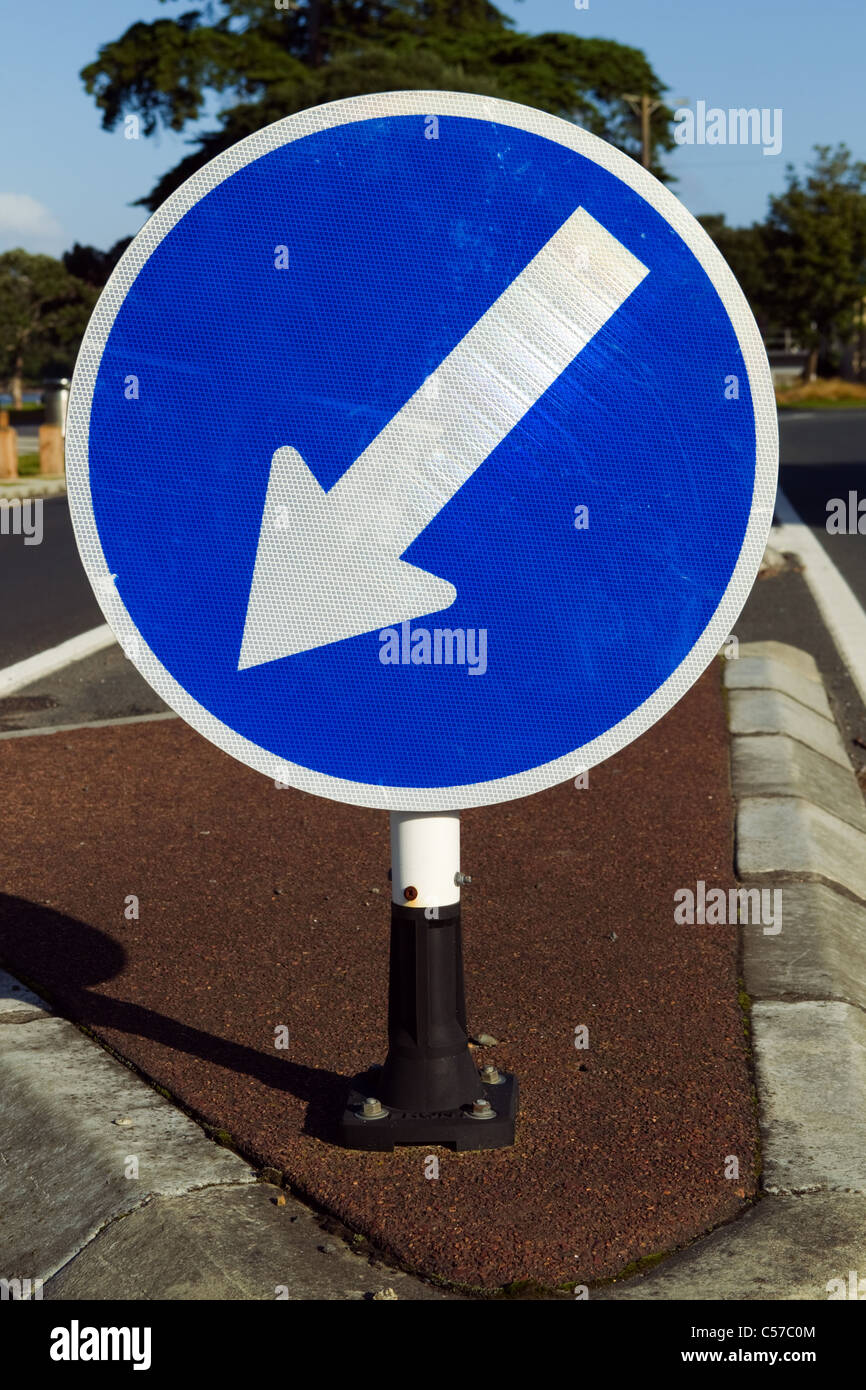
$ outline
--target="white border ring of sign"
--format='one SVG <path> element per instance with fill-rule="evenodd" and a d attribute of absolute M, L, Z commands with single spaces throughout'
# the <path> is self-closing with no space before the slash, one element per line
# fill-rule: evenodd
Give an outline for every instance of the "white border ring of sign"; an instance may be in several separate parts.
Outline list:
<path fill-rule="evenodd" d="M 633 160 L 599 138 L 566 121 L 519 104 L 461 93 L 412 91 L 360 96 L 312 108 L 263 128 L 215 158 L 177 189 L 145 224 L 116 267 L 93 313 L 78 355 L 68 409 L 66 443 L 67 479 L 70 512 L 82 561 L 106 619 L 123 647 L 135 654 L 134 665 L 163 700 L 211 743 L 272 779 L 340 802 L 387 810 L 446 811 L 498 803 L 532 794 L 567 780 L 613 755 L 647 730 L 681 698 L 719 652 L 755 581 L 772 523 L 778 468 L 778 428 L 774 392 L 765 350 L 751 311 L 735 278 L 707 233 L 669 190 Z M 471 117 L 525 130 L 572 149 L 612 173 L 658 211 L 685 242 L 712 281 L 734 327 L 748 375 L 756 428 L 756 474 L 751 512 L 739 559 L 716 611 L 691 651 L 660 687 L 626 718 L 591 742 L 536 768 L 485 782 L 437 788 L 390 787 L 346 780 L 289 762 L 257 746 L 213 716 L 174 680 L 140 635 L 115 589 L 99 540 L 89 487 L 89 418 L 94 389 L 104 348 L 123 299 L 151 253 L 194 204 L 228 177 L 268 152 L 311 134 L 355 121 L 399 115 Z"/>

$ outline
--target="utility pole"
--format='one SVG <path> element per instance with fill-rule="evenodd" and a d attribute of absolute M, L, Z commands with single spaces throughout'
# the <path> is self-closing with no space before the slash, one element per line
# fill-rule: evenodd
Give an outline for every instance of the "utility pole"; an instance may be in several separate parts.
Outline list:
<path fill-rule="evenodd" d="M 321 38 L 321 0 L 308 0 L 308 16 L 307 20 L 308 38 L 308 58 L 311 67 L 319 67 L 321 60 L 320 44 Z"/>
<path fill-rule="evenodd" d="M 638 94 L 623 94 L 623 99 L 629 102 L 636 114 L 640 115 L 641 123 L 641 160 L 643 167 L 649 168 L 651 163 L 651 118 L 654 112 L 665 104 L 661 99 L 653 99 L 648 93 Z"/>

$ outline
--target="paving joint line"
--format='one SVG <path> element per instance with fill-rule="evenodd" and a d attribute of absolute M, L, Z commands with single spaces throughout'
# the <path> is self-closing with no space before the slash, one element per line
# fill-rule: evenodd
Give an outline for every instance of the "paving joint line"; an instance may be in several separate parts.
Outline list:
<path fill-rule="evenodd" d="M 787 690 L 781 692 L 803 709 L 821 718 L 834 727 L 838 727 L 835 719 L 832 715 L 828 716 L 813 706 L 807 704 L 792 692 Z M 745 731 L 736 737 L 750 737 L 771 736 L 776 733 L 782 736 L 796 738 L 796 736 L 784 731 L 774 731 L 770 734 L 763 735 L 761 731 Z M 765 693 L 767 687 L 756 685 L 738 685 L 729 688 L 741 692 Z"/>
<path fill-rule="evenodd" d="M 750 871 L 748 875 L 748 884 L 754 887 L 765 886 L 781 887 L 785 884 L 796 885 L 818 885 L 824 887 L 860 908 L 866 907 L 866 900 L 845 885 L 817 871 L 799 870 L 795 872 L 784 869 L 769 869 L 760 871 Z M 781 794 L 774 796 L 767 794 L 766 800 L 804 800 L 804 798 L 788 798 Z M 738 880 L 741 887 L 747 886 L 744 880 Z"/>
<path fill-rule="evenodd" d="M 208 1182 L 191 1186 L 180 1192 L 161 1193 L 157 1192 L 150 1192 L 144 1195 L 139 1203 L 128 1209 L 109 1215 L 98 1229 L 94 1230 L 69 1256 L 48 1274 L 43 1278 L 43 1287 L 47 1288 L 51 1281 L 70 1267 L 98 1240 L 110 1230 L 158 1201 L 167 1205 L 181 1202 L 194 1193 L 213 1190 L 224 1191 L 244 1191 L 255 1184 L 228 1181 L 224 1182 Z"/>

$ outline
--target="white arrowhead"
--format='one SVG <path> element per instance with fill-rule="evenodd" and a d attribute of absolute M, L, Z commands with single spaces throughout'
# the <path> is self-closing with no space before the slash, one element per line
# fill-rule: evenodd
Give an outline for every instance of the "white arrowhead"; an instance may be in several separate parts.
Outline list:
<path fill-rule="evenodd" d="M 287 446 L 274 452 L 258 553 L 268 555 L 267 579 L 261 579 L 258 559 L 249 601 L 239 670 L 348 638 L 448 607 L 457 596 L 454 586 L 403 561 L 383 543 L 383 533 L 375 513 L 355 517 L 338 496 L 324 491 L 298 452 Z"/>
<path fill-rule="evenodd" d="M 648 274 L 647 268 L 580 207 L 562 226 L 326 494 L 297 451 L 287 446 L 274 452 L 238 666 L 240 670 L 440 611 L 454 603 L 455 586 L 399 558 Z"/>

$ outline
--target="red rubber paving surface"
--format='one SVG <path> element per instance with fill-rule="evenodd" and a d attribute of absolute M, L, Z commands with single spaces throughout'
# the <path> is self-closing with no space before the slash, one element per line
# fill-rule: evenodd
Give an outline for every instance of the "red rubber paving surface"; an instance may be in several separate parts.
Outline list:
<path fill-rule="evenodd" d="M 413 1269 L 472 1286 L 492 1287 L 530 1278 L 550 1286 L 611 1276 L 636 1259 L 675 1247 L 740 1211 L 755 1190 L 756 1128 L 737 990 L 736 926 L 674 925 L 675 889 L 732 884 L 732 808 L 718 671 L 712 668 L 671 714 L 623 753 L 590 773 L 586 790 L 568 784 L 524 801 L 463 813 L 463 867 L 476 881 L 463 895 L 469 1027 L 495 1035 L 499 1046 L 479 1055 L 518 1073 L 522 1092 L 518 1142 L 512 1150 L 458 1155 L 442 1149 L 439 1180 L 425 1178 L 426 1149 L 400 1148 L 389 1156 L 341 1151 L 326 1141 L 350 1076 L 384 1057 L 388 933 L 387 816 L 283 790 L 214 749 L 177 720 L 0 741 L 4 813 L 0 915 L 0 959 L 17 972 L 258 1161 L 284 1170 L 291 1184 Z M 575 1026 L 589 1027 L 589 1050 L 574 1047 Z M 724 1177 L 728 1154 L 739 1159 L 739 1181 Z M 273 1045 L 279 1024 L 289 1028 L 288 1052 Z M 139 920 L 125 919 L 126 898 L 139 898 Z"/>

